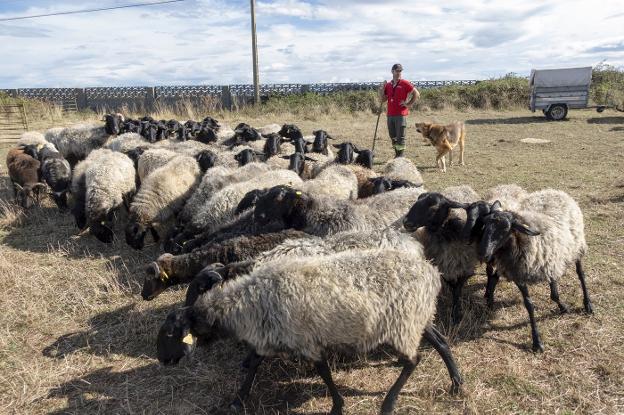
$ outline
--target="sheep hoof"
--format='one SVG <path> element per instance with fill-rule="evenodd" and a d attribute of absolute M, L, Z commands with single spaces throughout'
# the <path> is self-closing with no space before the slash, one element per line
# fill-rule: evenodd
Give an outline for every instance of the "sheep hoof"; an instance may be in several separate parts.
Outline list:
<path fill-rule="evenodd" d="M 588 314 L 594 314 L 592 303 L 589 301 L 585 302 L 584 303 L 585 312 Z"/>
<path fill-rule="evenodd" d="M 543 353 L 544 351 L 544 347 L 542 343 L 540 342 L 536 342 L 538 343 L 534 343 L 532 349 L 534 353 Z"/>
<path fill-rule="evenodd" d="M 459 395 L 462 391 L 462 384 L 461 380 L 459 380 L 453 379 L 452 385 L 449 392 L 451 394 L 450 395 L 454 396 Z"/>

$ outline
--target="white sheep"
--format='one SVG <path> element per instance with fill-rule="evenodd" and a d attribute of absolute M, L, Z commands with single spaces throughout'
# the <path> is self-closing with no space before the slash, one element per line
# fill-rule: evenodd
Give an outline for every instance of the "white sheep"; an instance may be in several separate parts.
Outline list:
<path fill-rule="evenodd" d="M 201 180 L 202 174 L 200 167 L 193 157 L 180 155 L 173 158 L 168 163 L 154 171 L 146 177 L 134 199 L 130 207 L 130 221 L 126 229 L 126 242 L 135 249 L 142 249 L 146 232 L 150 230 L 155 239 L 158 240 L 158 234 L 155 227 L 162 226 L 176 214 L 180 211 Z"/>
<path fill-rule="evenodd" d="M 382 403 L 382 414 L 392 414 L 400 390 L 418 364 L 418 350 L 423 334 L 442 356 L 451 374 L 454 391 L 458 389 L 462 381 L 445 339 L 432 326 L 440 284 L 439 272 L 421 256 L 390 248 L 350 251 L 321 256 L 297 257 L 268 262 L 257 267 L 250 274 L 216 285 L 221 279 L 218 273 L 209 272 L 192 282 L 189 293 L 195 284 L 198 294 L 207 290 L 190 307 L 172 312 L 159 331 L 157 345 L 159 360 L 165 364 L 173 364 L 192 351 L 196 337 L 209 339 L 219 332 L 228 333 L 250 345 L 254 351 L 249 359 L 248 373 L 233 404 L 234 408 L 240 408 L 250 389 L 258 367 L 264 357 L 285 351 L 311 359 L 328 387 L 333 401 L 331 414 L 341 414 L 344 401 L 332 380 L 325 354 L 327 349 L 338 346 L 348 346 L 357 351 L 370 351 L 382 344 L 389 344 L 396 350 L 403 365 L 401 374 Z"/>
<path fill-rule="evenodd" d="M 69 161 L 72 166 L 76 165 L 78 161 L 85 159 L 90 152 L 103 146 L 110 137 L 106 132 L 104 127 L 100 124 L 90 123 L 82 123 L 63 128 L 53 128 L 46 131 L 45 135 L 45 139 L 55 145 L 58 151 Z"/>
<path fill-rule="evenodd" d="M 327 196 L 339 199 L 356 199 L 358 192 L 358 184 L 356 176 L 351 170 L 345 166 L 336 164 L 323 170 L 313 179 L 305 181 L 299 187 L 301 190 L 315 196 Z"/>
<path fill-rule="evenodd" d="M 152 172 L 165 165 L 174 158 L 178 156 L 179 154 L 173 151 L 163 148 L 153 148 L 143 152 L 138 159 L 137 172 L 140 182 L 142 183 L 148 175 Z"/>
<path fill-rule="evenodd" d="M 85 190 L 85 207 L 87 223 L 90 228 L 90 232 L 102 242 L 112 242 L 113 238 L 114 212 L 124 203 L 127 208 L 135 191 L 135 170 L 132 160 L 124 154 L 106 149 L 99 149 L 94 151 L 86 158 L 87 166 L 84 172 Z"/>
<path fill-rule="evenodd" d="M 138 148 L 149 148 L 154 145 L 137 133 L 132 132 L 128 132 L 115 136 L 111 137 L 102 147 L 118 152 L 127 153 Z"/>
<path fill-rule="evenodd" d="M 406 180 L 416 185 L 421 185 L 424 183 L 421 175 L 417 168 L 412 161 L 405 157 L 396 157 L 386 162 L 382 169 L 381 175 L 391 180 Z"/>

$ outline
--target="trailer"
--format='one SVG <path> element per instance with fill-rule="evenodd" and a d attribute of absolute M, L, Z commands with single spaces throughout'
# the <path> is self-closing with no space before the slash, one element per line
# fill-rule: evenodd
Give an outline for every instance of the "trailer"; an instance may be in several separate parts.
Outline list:
<path fill-rule="evenodd" d="M 532 69 L 529 80 L 530 96 L 529 109 L 533 112 L 541 109 L 548 120 L 563 120 L 567 115 L 569 109 L 573 109 L 588 108 L 590 87 L 592 76 L 592 67 L 582 67 L 578 68 L 553 69 L 541 70 Z M 596 109 L 600 112 L 604 111 L 605 106 L 600 106 Z"/>

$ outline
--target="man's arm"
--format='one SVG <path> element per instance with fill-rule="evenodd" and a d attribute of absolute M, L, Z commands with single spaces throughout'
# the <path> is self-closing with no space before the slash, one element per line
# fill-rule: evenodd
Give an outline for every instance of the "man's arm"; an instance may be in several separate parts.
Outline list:
<path fill-rule="evenodd" d="M 405 106 L 407 107 L 411 107 L 411 105 L 413 105 L 415 101 L 419 99 L 420 95 L 419 91 L 415 88 L 408 94 L 407 100 L 405 102 Z"/>

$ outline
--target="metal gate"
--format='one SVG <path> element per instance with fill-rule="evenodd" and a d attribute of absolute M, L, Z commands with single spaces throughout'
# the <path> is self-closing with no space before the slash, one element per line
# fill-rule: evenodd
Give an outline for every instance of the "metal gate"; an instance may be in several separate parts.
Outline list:
<path fill-rule="evenodd" d="M 12 144 L 17 141 L 23 132 L 28 131 L 28 124 L 24 104 L 18 103 L 16 104 L 0 104 L 0 145 Z"/>

